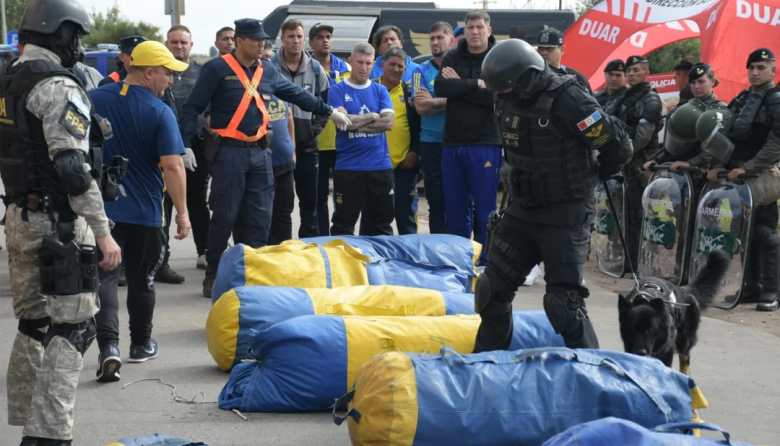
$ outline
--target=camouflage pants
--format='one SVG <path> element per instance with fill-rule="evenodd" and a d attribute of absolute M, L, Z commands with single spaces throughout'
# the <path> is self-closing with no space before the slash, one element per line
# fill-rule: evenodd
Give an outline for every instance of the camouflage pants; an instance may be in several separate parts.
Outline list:
<path fill-rule="evenodd" d="M 751 187 L 753 194 L 754 203 L 759 206 L 769 205 L 780 200 L 780 168 L 776 165 L 769 169 L 759 173 L 757 178 L 746 179 L 746 181 Z"/>
<path fill-rule="evenodd" d="M 23 435 L 42 438 L 68 440 L 72 439 L 72 432 L 76 389 L 83 364 L 83 357 L 68 340 L 61 336 L 54 336 L 44 350 L 41 343 L 17 331 L 10 358 L 7 378 L 8 400 L 8 421 L 11 426 L 25 426 Z M 47 214 L 28 212 L 26 222 L 22 216 L 22 209 L 12 204 L 6 212 L 6 233 L 14 312 L 17 319 L 38 319 L 50 317 L 53 324 L 64 323 L 82 323 L 95 315 L 99 308 L 96 293 L 67 296 L 42 296 L 39 291 L 39 252 L 43 236 L 54 233 L 54 227 Z M 78 219 L 75 226 L 76 242 L 84 244 L 94 245 L 94 236 L 83 219 Z"/>

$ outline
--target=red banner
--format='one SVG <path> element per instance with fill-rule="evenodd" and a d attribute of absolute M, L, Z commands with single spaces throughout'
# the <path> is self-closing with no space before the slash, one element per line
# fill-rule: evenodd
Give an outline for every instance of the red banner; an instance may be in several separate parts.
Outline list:
<path fill-rule="evenodd" d="M 589 78 L 589 82 L 594 91 L 603 87 L 605 82 L 603 71 L 609 61 L 616 59 L 626 60 L 630 56 L 639 54 L 645 55 L 668 44 L 687 39 L 699 37 L 699 28 L 697 22 L 690 20 L 681 20 L 653 26 L 637 32 L 627 39 L 602 61 L 596 72 Z"/>
<path fill-rule="evenodd" d="M 646 40 L 657 33 L 649 29 L 659 24 L 676 21 L 694 22 L 698 24 L 702 40 L 701 60 L 711 64 L 722 84 L 716 90 L 719 98 L 726 102 L 749 85 L 745 65 L 748 55 L 758 47 L 767 47 L 780 56 L 780 0 L 605 0 L 587 12 L 565 32 L 566 52 L 563 59 L 564 64 L 580 71 L 599 85 L 603 83 L 598 77 L 605 63 L 621 54 L 624 49 L 636 49 L 632 54 L 646 55 L 658 48 L 646 43 L 640 48 L 630 45 L 630 38 L 638 39 L 642 32 L 647 33 Z M 653 38 L 653 42 L 661 42 L 668 31 L 664 29 L 660 36 Z"/>

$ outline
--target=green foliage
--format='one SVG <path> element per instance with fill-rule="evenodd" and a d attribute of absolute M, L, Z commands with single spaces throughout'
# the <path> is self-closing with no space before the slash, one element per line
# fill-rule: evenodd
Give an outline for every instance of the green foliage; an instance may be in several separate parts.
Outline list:
<path fill-rule="evenodd" d="M 159 28 L 143 21 L 136 23 L 130 21 L 121 15 L 119 8 L 113 5 L 105 14 L 93 10 L 92 14 L 93 22 L 92 32 L 82 40 L 85 46 L 94 47 L 100 43 L 109 43 L 118 44 L 121 39 L 128 36 L 142 36 L 150 40 L 163 41 Z"/>
<path fill-rule="evenodd" d="M 647 55 L 650 65 L 651 73 L 667 73 L 672 72 L 675 65 L 682 59 L 687 57 L 694 63 L 699 62 L 701 50 L 700 38 L 695 38 L 674 43 L 661 48 Z"/>
<path fill-rule="evenodd" d="M 578 0 L 574 10 L 575 13 L 578 19 L 580 17 L 584 14 L 589 10 L 603 1 L 604 0 Z"/>
<path fill-rule="evenodd" d="M 6 8 L 6 23 L 8 31 L 14 30 L 18 30 L 26 7 L 29 0 L 5 0 Z"/>

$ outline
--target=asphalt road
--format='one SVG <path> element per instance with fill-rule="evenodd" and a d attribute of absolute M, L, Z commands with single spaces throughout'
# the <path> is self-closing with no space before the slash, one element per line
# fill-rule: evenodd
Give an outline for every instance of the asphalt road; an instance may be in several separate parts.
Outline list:
<path fill-rule="evenodd" d="M 247 422 L 233 413 L 220 410 L 215 402 L 229 375 L 218 370 L 206 348 L 204 328 L 211 301 L 201 297 L 202 270 L 195 269 L 195 246 L 191 238 L 173 242 L 171 264 L 173 269 L 185 275 L 187 281 L 181 285 L 158 284 L 154 334 L 160 345 L 160 357 L 143 364 L 123 364 L 121 382 L 101 385 L 94 380 L 98 351 L 94 345 L 87 353 L 79 387 L 76 410 L 75 446 L 102 446 L 122 438 L 158 433 L 184 437 L 214 446 L 297 445 L 348 445 L 349 439 L 346 426 L 336 427 L 328 414 L 246 414 Z M 708 317 L 702 324 L 699 344 L 692 352 L 692 374 L 709 401 L 710 408 L 699 412 L 703 419 L 720 425 L 732 434 L 732 439 L 758 444 L 780 444 L 780 343 L 777 317 L 768 316 L 760 323 L 745 323 L 738 311 L 733 322 Z M 592 293 L 588 303 L 603 348 L 622 350 L 617 323 L 617 295 L 604 287 L 607 282 L 589 267 L 586 279 Z M 0 253 L 0 348 L 0 419 L 6 419 L 6 369 L 16 325 L 12 312 L 6 250 Z M 515 309 L 540 309 L 544 289 L 541 283 L 520 290 L 514 304 Z M 0 429 L 0 445 L 18 445 L 22 428 L 4 426 Z M 122 305 L 119 320 L 123 338 L 120 347 L 124 359 L 128 355 L 127 314 Z M 186 399 L 195 398 L 196 405 L 173 401 L 171 388 L 154 381 L 143 381 L 124 388 L 135 380 L 160 379 L 176 387 L 176 394 Z M 421 202 L 420 232 L 427 232 L 426 205 Z M 610 282 L 612 288 L 621 289 L 622 283 Z M 124 300 L 125 287 L 119 297 Z"/>

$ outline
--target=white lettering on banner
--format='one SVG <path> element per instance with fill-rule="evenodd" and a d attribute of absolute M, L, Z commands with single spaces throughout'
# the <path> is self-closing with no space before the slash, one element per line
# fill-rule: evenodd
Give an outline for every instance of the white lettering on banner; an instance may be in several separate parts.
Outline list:
<path fill-rule="evenodd" d="M 648 34 L 646 32 L 642 31 L 638 31 L 631 36 L 630 41 L 631 44 L 636 47 L 641 48 L 643 47 L 646 40 Z"/>
<path fill-rule="evenodd" d="M 579 31 L 580 35 L 589 35 L 591 37 L 603 40 L 609 43 L 616 44 L 616 38 L 620 32 L 620 28 L 609 24 L 585 18 Z"/>
<path fill-rule="evenodd" d="M 716 20 L 718 16 L 719 11 L 722 5 L 723 4 L 721 4 L 711 13 L 707 24 L 706 29 L 709 29 L 711 26 Z"/>
<path fill-rule="evenodd" d="M 656 89 L 659 89 L 667 86 L 676 85 L 675 79 L 663 79 L 661 80 L 654 80 L 650 82 L 652 87 Z"/>
<path fill-rule="evenodd" d="M 737 0 L 737 10 L 736 14 L 738 18 L 746 19 L 753 18 L 758 22 L 764 24 L 768 23 L 772 26 L 780 25 L 780 9 L 775 9 L 773 14 L 771 6 L 754 3 L 743 0 Z"/>

